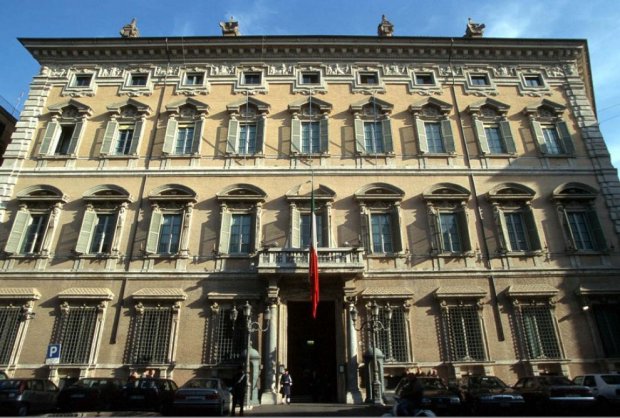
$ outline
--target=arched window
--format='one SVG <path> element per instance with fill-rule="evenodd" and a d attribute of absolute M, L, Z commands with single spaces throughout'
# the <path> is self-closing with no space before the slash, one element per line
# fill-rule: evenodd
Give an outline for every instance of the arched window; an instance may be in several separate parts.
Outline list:
<path fill-rule="evenodd" d="M 289 105 L 289 111 L 292 115 L 291 124 L 291 155 L 301 154 L 305 155 L 312 154 L 320 154 L 328 152 L 328 129 L 329 113 L 332 109 L 332 105 L 319 99 L 311 97 Z"/>
<path fill-rule="evenodd" d="M 506 114 L 510 106 L 488 98 L 479 102 L 472 104 L 468 108 L 472 118 L 473 124 L 481 154 L 486 155 L 491 155 L 512 154 L 516 153 L 515 143 L 511 132 L 510 125 L 506 117 Z"/>
<path fill-rule="evenodd" d="M 137 156 L 139 144 L 143 135 L 146 118 L 150 113 L 150 107 L 133 99 L 128 99 L 126 102 L 118 105 L 108 106 L 108 110 L 110 114 L 110 119 L 107 123 L 100 151 L 101 155 L 122 157 L 127 156 Z"/>
<path fill-rule="evenodd" d="M 447 183 L 442 183 L 433 186 L 423 193 L 423 197 L 427 204 L 427 211 L 431 235 L 431 249 L 434 254 L 443 254 L 448 255 L 469 253 L 472 249 L 468 229 L 467 202 L 470 196 L 470 192 L 461 186 Z"/>
<path fill-rule="evenodd" d="M 199 154 L 205 119 L 208 112 L 209 106 L 192 98 L 189 98 L 180 102 L 166 106 L 166 108 L 169 114 L 162 153 L 167 156 L 187 156 Z"/>
<path fill-rule="evenodd" d="M 540 103 L 526 107 L 523 112 L 528 116 L 533 134 L 542 155 L 547 156 L 556 156 L 573 155 L 575 152 L 575 146 L 567 124 L 562 117 L 566 107 L 545 99 L 540 102 Z"/>

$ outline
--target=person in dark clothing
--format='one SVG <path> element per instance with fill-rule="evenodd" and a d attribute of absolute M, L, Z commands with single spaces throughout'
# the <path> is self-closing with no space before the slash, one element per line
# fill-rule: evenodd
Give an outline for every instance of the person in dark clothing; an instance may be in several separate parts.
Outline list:
<path fill-rule="evenodd" d="M 281 377 L 280 382 L 282 389 L 283 399 L 283 403 L 290 404 L 291 402 L 291 387 L 293 383 L 292 378 L 289 373 L 288 369 L 286 369 Z"/>
<path fill-rule="evenodd" d="M 233 380 L 232 392 L 233 400 L 233 405 L 231 413 L 231 417 L 235 415 L 235 410 L 237 405 L 239 405 L 240 411 L 239 415 L 242 416 L 244 415 L 244 404 L 246 391 L 247 379 L 247 375 L 243 368 L 239 368 L 239 369 Z"/>
<path fill-rule="evenodd" d="M 414 416 L 416 411 L 417 410 L 422 408 L 422 400 L 424 392 L 424 388 L 422 384 L 415 374 L 409 373 L 407 376 L 407 381 L 402 390 L 400 395 L 401 399 L 398 405 L 397 412 L 398 416 Z"/>

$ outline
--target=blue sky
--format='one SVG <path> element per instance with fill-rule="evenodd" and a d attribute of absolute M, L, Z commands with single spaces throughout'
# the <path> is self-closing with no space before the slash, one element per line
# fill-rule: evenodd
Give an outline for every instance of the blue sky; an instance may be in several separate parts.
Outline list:
<path fill-rule="evenodd" d="M 346 35 L 375 35 L 382 13 L 395 25 L 395 36 L 462 36 L 468 17 L 486 25 L 485 37 L 559 38 L 588 39 L 599 122 L 616 167 L 620 165 L 620 52 L 620 0 L 433 0 L 314 0 L 310 2 L 299 0 L 200 0 L 187 3 L 156 0 L 3 0 L 0 17 L 0 96 L 18 108 L 25 98 L 32 76 L 38 72 L 38 65 L 17 41 L 17 37 L 116 37 L 121 27 L 135 17 L 142 36 L 220 36 L 219 22 L 233 16 L 240 22 L 241 33 L 248 35 L 300 35 L 323 34 Z"/>

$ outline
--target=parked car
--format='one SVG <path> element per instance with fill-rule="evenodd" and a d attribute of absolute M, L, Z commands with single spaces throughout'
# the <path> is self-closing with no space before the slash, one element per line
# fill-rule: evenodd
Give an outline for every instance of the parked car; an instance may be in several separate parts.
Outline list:
<path fill-rule="evenodd" d="M 222 380 L 217 378 L 195 378 L 190 380 L 177 390 L 174 397 L 173 406 L 173 410 L 174 414 L 189 413 L 193 415 L 200 412 L 215 412 L 218 416 L 229 415 L 231 408 L 231 395 L 228 389 Z"/>
<path fill-rule="evenodd" d="M 575 384 L 589 387 L 592 391 L 599 404 L 600 411 L 605 414 L 611 414 L 618 415 L 620 412 L 620 374 L 608 374 L 590 374 L 576 377 L 572 380 Z"/>
<path fill-rule="evenodd" d="M 0 371 L 0 380 L 4 380 L 9 378 L 8 377 L 7 375 L 4 371 Z"/>
<path fill-rule="evenodd" d="M 457 394 L 449 390 L 440 378 L 428 376 L 418 376 L 417 378 L 420 382 L 424 390 L 421 408 L 431 410 L 438 415 L 461 415 L 461 400 Z M 403 377 L 399 382 L 394 392 L 394 398 L 397 403 L 402 397 L 402 391 L 407 382 L 407 377 Z"/>
<path fill-rule="evenodd" d="M 591 415 L 596 405 L 596 401 L 591 389 L 585 386 L 577 385 L 564 376 L 556 376 L 545 375 L 541 376 L 522 377 L 513 387 L 521 392 L 527 403 L 530 411 L 538 415 L 553 414 L 553 415 L 573 413 L 585 413 Z"/>
<path fill-rule="evenodd" d="M 177 384 L 171 379 L 149 378 L 140 378 L 125 385 L 122 389 L 120 407 L 125 410 L 156 411 L 166 414 L 170 413 L 175 392 L 178 388 Z"/>
<path fill-rule="evenodd" d="M 43 379 L 25 378 L 23 379 L 8 379 L 0 380 L 0 412 L 4 415 L 12 415 L 25 416 L 33 412 L 42 413 L 53 411 L 55 407 L 58 390 L 57 386 L 53 382 Z"/>
<path fill-rule="evenodd" d="M 483 415 L 487 414 L 496 415 L 521 415 L 525 409 L 525 400 L 521 393 L 505 384 L 502 380 L 494 376 L 471 375 L 462 377 L 458 383 L 458 390 L 466 411 L 474 415 Z"/>
<path fill-rule="evenodd" d="M 62 412 L 66 412 L 77 411 L 81 412 L 92 411 L 110 411 L 117 410 L 120 406 L 120 396 L 124 385 L 124 381 L 114 378 L 85 378 L 63 387 L 60 391 L 57 398 L 57 403 L 58 409 Z"/>

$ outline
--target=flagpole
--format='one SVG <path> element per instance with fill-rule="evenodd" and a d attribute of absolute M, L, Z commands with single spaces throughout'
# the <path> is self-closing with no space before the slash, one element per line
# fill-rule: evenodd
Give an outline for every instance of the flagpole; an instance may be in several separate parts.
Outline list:
<path fill-rule="evenodd" d="M 319 300 L 319 279 L 318 260 L 317 243 L 316 222 L 315 211 L 314 188 L 313 158 L 311 154 L 310 156 L 311 188 L 311 209 L 310 213 L 311 227 L 310 231 L 311 235 L 309 253 L 309 278 L 311 295 L 312 317 L 316 319 Z M 312 130 L 312 119 L 309 125 L 310 153 L 312 154 L 311 134 Z M 312 94 L 310 94 L 309 106 L 310 108 L 310 115 L 312 112 Z"/>

